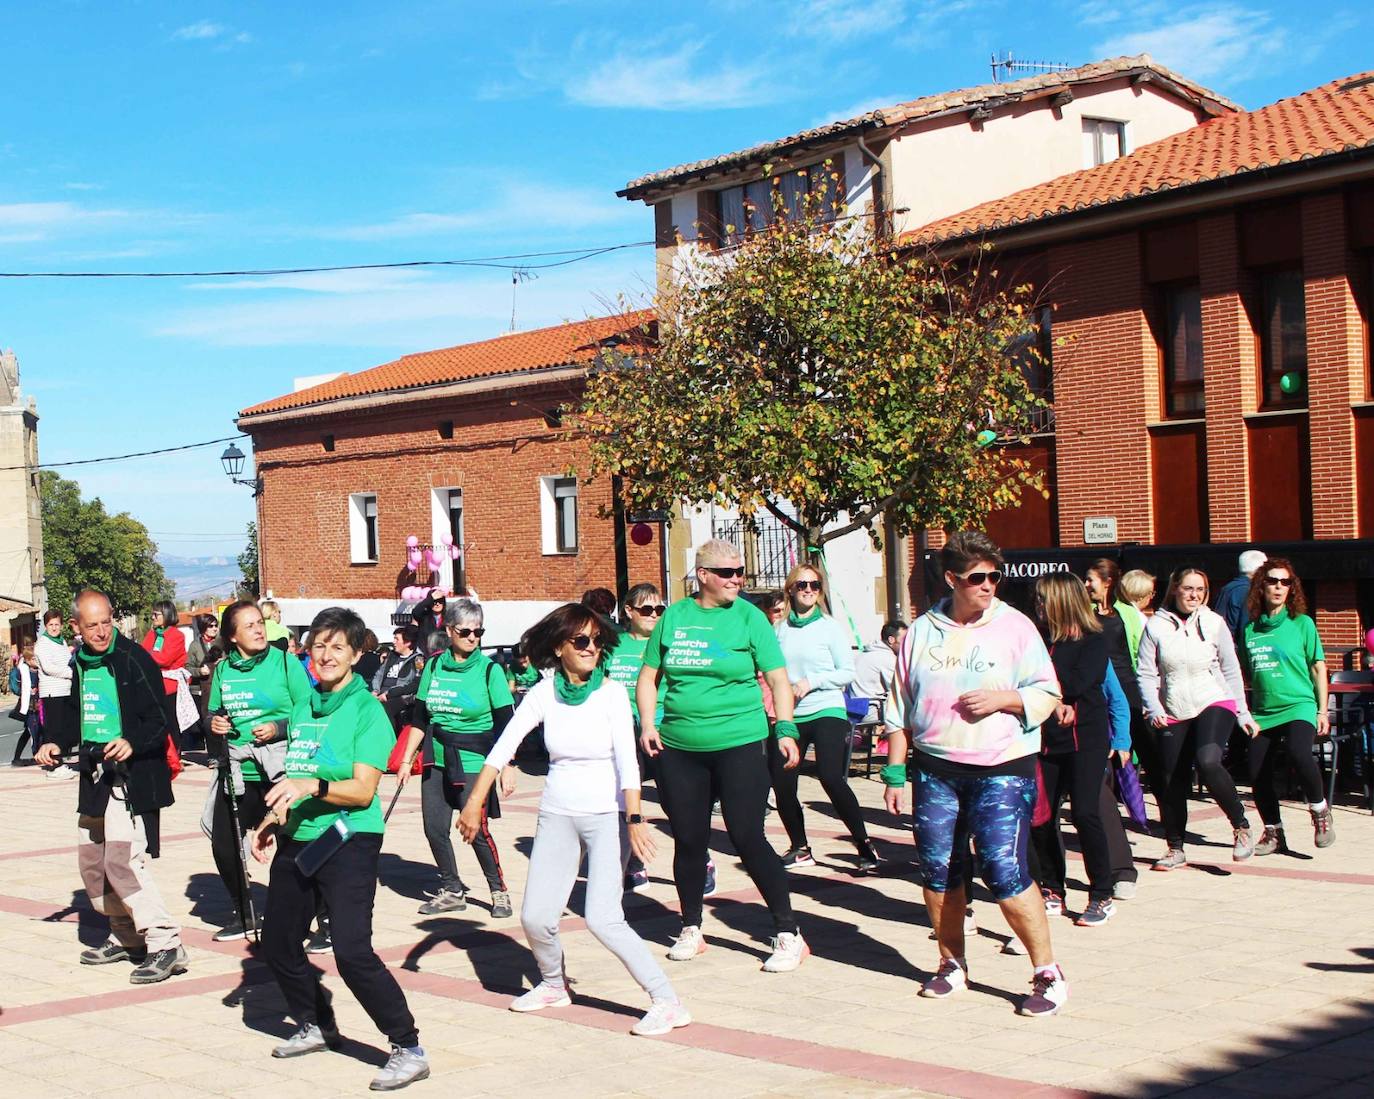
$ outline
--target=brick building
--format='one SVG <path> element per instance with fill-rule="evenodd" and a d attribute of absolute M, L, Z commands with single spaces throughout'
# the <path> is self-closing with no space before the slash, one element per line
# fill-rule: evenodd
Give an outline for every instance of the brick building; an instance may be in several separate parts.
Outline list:
<path fill-rule="evenodd" d="M 1374 478 L 1374 402 L 1370 334 L 1374 310 L 1374 73 L 1342 79 L 1252 112 L 1219 115 L 1101 166 L 1075 172 L 933 222 L 905 235 L 904 242 L 955 256 L 985 241 L 995 245 L 999 266 L 1037 285 L 1045 304 L 1043 344 L 1052 357 L 1053 429 L 1023 445 L 1048 475 L 1049 501 L 1028 494 L 1022 508 L 990 517 L 989 528 L 1013 552 L 1014 573 L 1069 566 L 1079 572 L 1090 558 L 1107 552 L 1159 575 L 1184 562 L 1201 561 L 1218 585 L 1235 573 L 1235 552 L 1250 545 L 1291 556 L 1315 597 L 1317 621 L 1329 646 L 1354 646 L 1374 617 Z M 914 556 L 918 585 L 935 575 Z"/>
<path fill-rule="evenodd" d="M 546 611 L 596 585 L 616 589 L 618 580 L 663 582 L 662 527 L 651 523 L 652 541 L 642 546 L 627 538 L 625 520 L 599 517 L 612 509 L 610 482 L 582 483 L 568 471 L 584 464 L 585 448 L 563 428 L 559 411 L 577 402 L 586 368 L 605 348 L 644 336 L 651 316 L 642 312 L 511 334 L 486 341 L 411 355 L 356 374 L 347 374 L 250 407 L 239 414 L 238 427 L 251 437 L 262 489 L 258 501 L 261 585 L 279 601 L 286 624 L 303 627 L 322 606 L 344 601 L 359 611 L 378 635 L 386 638 L 406 587 L 433 585 L 480 596 L 487 614 L 487 644 L 508 644 Z M 423 547 L 444 547 L 446 535 L 463 551 L 432 574 L 426 560 L 417 571 L 409 565 L 407 540 L 414 535 Z"/>

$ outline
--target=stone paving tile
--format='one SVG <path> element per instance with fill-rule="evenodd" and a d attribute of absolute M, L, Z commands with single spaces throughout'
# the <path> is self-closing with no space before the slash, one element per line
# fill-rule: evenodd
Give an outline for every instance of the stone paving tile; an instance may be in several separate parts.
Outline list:
<path fill-rule="evenodd" d="M 1168 874 L 1141 873 L 1140 892 L 1108 926 L 1089 930 L 1054 920 L 1055 948 L 1074 992 L 1067 1013 L 1053 1020 L 1023 1020 L 1013 1010 L 1029 981 L 1026 960 L 999 953 L 1009 931 L 993 904 L 975 901 L 979 931 L 967 945 L 975 987 L 951 1002 L 922 1001 L 914 991 L 937 960 L 912 862 L 911 837 L 882 813 L 877 783 L 854 780 L 875 837 L 889 861 L 879 877 L 852 876 L 851 850 L 810 776 L 802 783 L 812 841 L 823 866 L 793 876 L 794 900 L 815 956 L 794 975 L 762 975 L 770 922 L 715 820 L 720 895 L 707 903 L 708 953 L 688 965 L 664 964 L 699 1024 L 663 1040 L 632 1039 L 627 1030 L 644 1006 L 643 993 L 574 919 L 564 926 L 569 969 L 584 1007 L 533 1018 L 504 1011 L 506 1000 L 535 976 L 517 919 L 492 922 L 480 886 L 466 912 L 428 921 L 414 912 L 434 878 L 413 788 L 404 793 L 387 838 L 375 916 L 375 943 L 403 977 L 433 1063 L 433 1094 L 599 1096 L 709 1093 L 709 1099 L 748 1095 L 883 1096 L 922 1094 L 989 1096 L 1099 1094 L 1141 1099 L 1164 1095 L 1374 1095 L 1374 936 L 1368 917 L 1374 895 L 1374 817 L 1351 807 L 1337 808 L 1338 845 L 1315 853 L 1304 827 L 1292 828 L 1298 855 L 1229 863 L 1226 823 L 1207 802 L 1193 803 L 1191 868 Z M 21 1099 L 95 1094 L 132 1099 L 234 1094 L 259 1088 L 280 1099 L 362 1090 L 385 1055 L 382 1040 L 325 960 L 348 1045 L 343 1053 L 278 1063 L 266 1054 L 289 1029 L 276 988 L 243 948 L 210 943 L 208 936 L 229 913 L 196 821 L 209 776 L 193 769 L 177 781 L 178 804 L 163 815 L 164 856 L 153 866 L 165 899 L 186 928 L 193 969 L 141 1001 L 129 1000 L 126 968 L 77 966 L 80 945 L 102 939 L 102 922 L 84 909 L 72 851 L 74 789 L 36 781 L 23 770 L 0 774 L 0 802 L 27 824 L 0 837 L 0 927 L 9 960 L 0 988 L 0 1088 Z M 666 831 L 650 896 L 631 898 L 626 911 L 659 957 L 677 929 Z M 540 780 L 529 778 L 494 829 L 518 904 Z M 70 1051 L 93 1032 L 122 1038 L 88 1054 Z M 1133 834 L 1137 859 L 1161 854 L 1160 841 Z M 460 870 L 471 884 L 481 880 L 470 851 L 458 850 Z M 775 814 L 767 824 L 778 848 L 785 842 Z M 1083 889 L 1071 884 L 1069 908 L 1082 907 Z"/>

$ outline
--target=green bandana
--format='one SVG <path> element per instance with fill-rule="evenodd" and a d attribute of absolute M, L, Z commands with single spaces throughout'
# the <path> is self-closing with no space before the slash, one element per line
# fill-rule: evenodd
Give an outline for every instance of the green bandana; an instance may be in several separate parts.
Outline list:
<path fill-rule="evenodd" d="M 789 625 L 795 628 L 801 628 L 819 620 L 822 616 L 821 609 L 817 605 L 811 613 L 805 616 L 798 616 L 795 611 L 790 611 L 788 615 L 787 621 Z"/>
<path fill-rule="evenodd" d="M 1268 632 L 1283 624 L 1289 617 L 1288 607 L 1284 605 L 1272 614 L 1262 614 L 1257 622 L 1257 629 L 1261 632 Z"/>
<path fill-rule="evenodd" d="M 366 690 L 361 677 L 353 674 L 348 682 L 340 688 L 324 693 L 317 688 L 311 695 L 310 704 L 313 716 L 317 718 L 330 716 L 341 706 L 345 699 L 358 692 Z"/>
<path fill-rule="evenodd" d="M 464 659 L 458 659 L 451 648 L 446 650 L 439 656 L 439 665 L 443 670 L 451 672 L 463 671 L 474 667 L 481 659 L 484 654 L 480 648 L 475 650 Z"/>
<path fill-rule="evenodd" d="M 271 649 L 270 645 L 260 652 L 246 657 L 235 647 L 230 648 L 225 658 L 230 667 L 239 672 L 247 672 L 259 665 L 267 656 Z"/>
<path fill-rule="evenodd" d="M 153 647 L 153 651 L 161 651 L 164 644 L 164 627 L 155 627 L 156 638 Z"/>
<path fill-rule="evenodd" d="M 94 653 L 83 644 L 76 650 L 76 658 L 81 665 L 86 668 L 92 668 L 103 664 L 113 649 L 113 642 L 111 647 L 102 653 Z"/>
<path fill-rule="evenodd" d="M 554 676 L 555 692 L 559 701 L 566 705 L 577 706 L 581 704 L 596 690 L 600 687 L 604 679 L 604 670 L 598 664 L 584 684 L 576 685 L 571 683 L 562 667 L 557 668 Z"/>

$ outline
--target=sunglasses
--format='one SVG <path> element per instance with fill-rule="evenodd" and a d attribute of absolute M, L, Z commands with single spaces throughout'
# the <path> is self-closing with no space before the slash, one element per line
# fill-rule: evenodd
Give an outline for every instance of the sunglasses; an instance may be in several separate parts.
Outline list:
<path fill-rule="evenodd" d="M 601 638 L 599 634 L 594 636 L 587 634 L 576 634 L 568 639 L 577 652 L 584 652 L 591 648 L 600 649 L 602 644 Z"/>
<path fill-rule="evenodd" d="M 1293 582 L 1292 577 L 1284 577 L 1266 576 L 1263 581 L 1269 585 L 1284 587 L 1291 587 Z"/>
<path fill-rule="evenodd" d="M 1003 573 L 999 570 L 970 572 L 957 578 L 970 587 L 980 586 L 989 580 L 995 585 L 1000 583 L 1003 578 Z"/>
<path fill-rule="evenodd" d="M 655 605 L 646 604 L 641 606 L 632 606 L 629 610 L 648 616 L 660 616 L 666 612 L 666 605 L 661 604 Z"/>
<path fill-rule="evenodd" d="M 723 579 L 736 578 L 742 578 L 746 575 L 744 566 L 736 567 L 723 567 L 699 566 L 705 571 L 709 572 Z"/>
<path fill-rule="evenodd" d="M 818 580 L 796 580 L 793 585 L 794 590 L 801 591 L 816 591 L 818 592 L 822 590 L 822 582 Z"/>
<path fill-rule="evenodd" d="M 450 631 L 459 638 L 465 638 L 473 636 L 479 639 L 485 634 L 485 628 L 450 627 Z"/>

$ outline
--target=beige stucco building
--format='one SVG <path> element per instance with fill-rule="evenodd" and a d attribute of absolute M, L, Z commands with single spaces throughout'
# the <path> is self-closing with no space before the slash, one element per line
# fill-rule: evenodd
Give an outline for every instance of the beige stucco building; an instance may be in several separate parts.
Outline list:
<path fill-rule="evenodd" d="M 11 350 L 0 351 L 0 550 L 0 643 L 8 647 L 26 637 L 36 637 L 36 618 L 45 605 L 40 494 L 39 489 L 37 427 L 39 418 L 33 397 L 25 399 L 21 391 L 17 358 Z"/>

